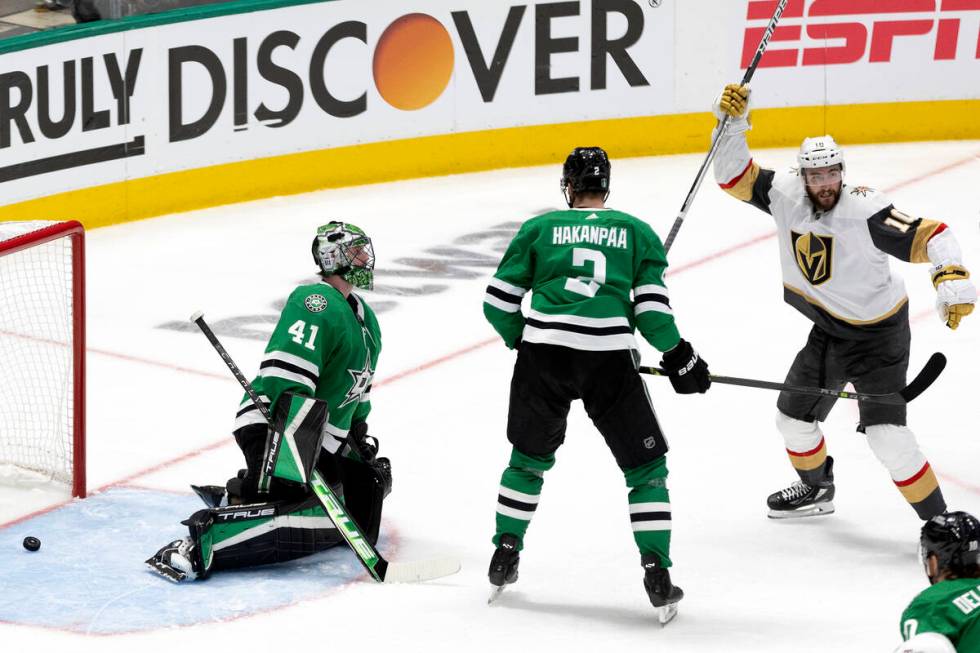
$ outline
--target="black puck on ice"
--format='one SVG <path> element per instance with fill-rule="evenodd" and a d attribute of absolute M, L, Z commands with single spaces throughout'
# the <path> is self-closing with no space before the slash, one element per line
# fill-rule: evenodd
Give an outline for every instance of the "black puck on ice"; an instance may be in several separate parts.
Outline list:
<path fill-rule="evenodd" d="M 23 540 L 23 544 L 24 548 L 30 551 L 34 552 L 39 550 L 41 543 L 39 539 L 32 536 L 28 536 Z"/>

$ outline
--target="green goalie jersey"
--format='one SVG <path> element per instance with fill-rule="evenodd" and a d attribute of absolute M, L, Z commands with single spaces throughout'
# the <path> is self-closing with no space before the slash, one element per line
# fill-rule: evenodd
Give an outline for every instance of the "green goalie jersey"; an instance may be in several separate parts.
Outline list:
<path fill-rule="evenodd" d="M 980 578 L 963 578 L 942 581 L 924 590 L 911 602 L 902 615 L 901 624 L 903 640 L 909 640 L 918 634 L 932 632 L 944 635 L 955 647 L 959 653 L 980 653 Z"/>
<path fill-rule="evenodd" d="M 381 347 L 380 329 L 374 313 L 358 295 L 351 293 L 348 299 L 326 282 L 297 287 L 289 297 L 267 346 L 259 373 L 252 383 L 262 402 L 273 407 L 284 392 L 288 391 L 322 400 L 328 404 L 329 413 L 323 445 L 331 453 L 336 452 L 344 442 L 352 422 L 366 419 L 370 409 L 370 394 L 373 377 Z M 246 394 L 240 406 L 235 423 L 235 429 L 255 423 L 265 424 L 265 420 Z"/>
<path fill-rule="evenodd" d="M 648 224 L 630 215 L 610 209 L 570 209 L 550 212 L 531 219 L 524 223 L 510 244 L 487 288 L 484 301 L 484 314 L 509 347 L 513 349 L 519 341 L 559 345 L 582 350 L 602 351 L 636 348 L 635 328 L 658 350 L 665 351 L 675 346 L 679 339 L 663 278 L 667 265 L 666 256 L 660 240 Z M 533 290 L 527 317 L 521 311 L 522 297 Z"/>

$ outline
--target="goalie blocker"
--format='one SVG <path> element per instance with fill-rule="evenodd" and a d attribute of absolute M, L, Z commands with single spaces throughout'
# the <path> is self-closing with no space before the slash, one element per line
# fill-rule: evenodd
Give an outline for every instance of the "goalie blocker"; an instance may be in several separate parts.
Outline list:
<path fill-rule="evenodd" d="M 321 448 L 327 410 L 324 402 L 286 392 L 274 411 L 276 429 L 254 423 L 234 433 L 246 453 L 247 468 L 225 486 L 192 487 L 208 506 L 181 522 L 189 528 L 189 537 L 168 544 L 145 562 L 168 580 L 203 579 L 215 571 L 283 562 L 303 557 L 345 542 L 307 483 L 314 469 L 325 478 L 373 546 L 378 539 L 383 500 L 391 491 L 391 470 L 388 458 L 376 458 L 377 441 L 367 435 L 367 426 L 364 422 L 352 426 L 347 444 L 334 455 Z M 263 484 L 269 491 L 260 491 Z"/>

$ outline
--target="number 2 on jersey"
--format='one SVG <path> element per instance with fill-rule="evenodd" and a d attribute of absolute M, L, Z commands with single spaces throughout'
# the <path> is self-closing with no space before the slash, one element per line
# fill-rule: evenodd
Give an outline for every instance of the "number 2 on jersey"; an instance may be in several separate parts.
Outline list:
<path fill-rule="evenodd" d="M 305 335 L 306 323 L 302 320 L 297 320 L 287 331 L 293 335 L 292 341 L 298 344 L 304 344 L 303 342 Z M 310 325 L 310 333 L 309 338 L 305 343 L 305 347 L 310 350 L 315 350 L 315 341 L 319 327 L 315 325 Z"/>
<path fill-rule="evenodd" d="M 589 297 L 594 297 L 599 288 L 606 280 L 606 258 L 602 252 L 587 248 L 576 247 L 572 249 L 573 267 L 584 267 L 588 262 L 592 262 L 593 273 L 591 277 L 585 276 L 580 276 L 576 278 L 567 278 L 564 286 L 565 290 Z"/>

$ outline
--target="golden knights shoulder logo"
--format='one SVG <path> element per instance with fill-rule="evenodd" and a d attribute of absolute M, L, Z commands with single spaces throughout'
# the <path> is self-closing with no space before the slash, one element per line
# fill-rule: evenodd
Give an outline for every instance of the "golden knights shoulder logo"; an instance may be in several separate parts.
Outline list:
<path fill-rule="evenodd" d="M 833 243 L 834 237 L 812 233 L 801 234 L 791 230 L 791 238 L 796 262 L 803 275 L 812 286 L 819 286 L 832 278 Z"/>

